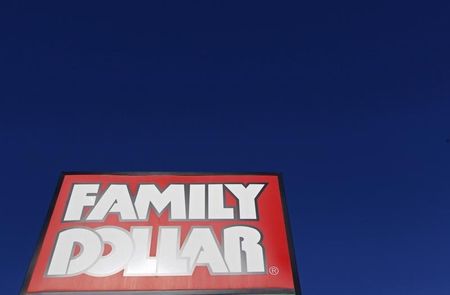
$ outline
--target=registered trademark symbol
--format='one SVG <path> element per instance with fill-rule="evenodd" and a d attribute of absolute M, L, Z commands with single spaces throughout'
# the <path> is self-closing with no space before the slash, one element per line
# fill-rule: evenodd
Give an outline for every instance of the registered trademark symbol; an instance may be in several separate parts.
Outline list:
<path fill-rule="evenodd" d="M 278 267 L 274 266 L 272 266 L 269 268 L 269 272 L 270 274 L 276 276 L 274 275 L 278 275 L 279 271 Z"/>

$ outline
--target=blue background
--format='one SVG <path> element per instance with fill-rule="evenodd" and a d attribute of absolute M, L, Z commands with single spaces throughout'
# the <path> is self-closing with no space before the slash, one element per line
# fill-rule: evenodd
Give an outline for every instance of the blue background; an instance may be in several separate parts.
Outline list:
<path fill-rule="evenodd" d="M 450 5 L 448 1 L 320 1 L 256 1 L 110 2 L 57 2 L 51 3 L 2 1 L 0 5 L 0 73 L 1 187 L 1 294 L 17 294 L 32 256 L 60 171 L 281 171 L 284 177 L 303 291 L 305 295 L 340 294 L 450 295 Z"/>

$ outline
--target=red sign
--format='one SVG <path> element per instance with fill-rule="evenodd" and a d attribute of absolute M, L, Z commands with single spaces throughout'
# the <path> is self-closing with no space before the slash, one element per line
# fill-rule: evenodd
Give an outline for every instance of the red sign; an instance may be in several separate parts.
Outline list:
<path fill-rule="evenodd" d="M 266 173 L 232 174 L 156 173 L 64 173 L 61 178 L 42 238 L 21 294 L 110 294 L 165 294 L 284 294 L 300 294 L 292 246 L 287 228 L 287 219 L 279 175 Z"/>

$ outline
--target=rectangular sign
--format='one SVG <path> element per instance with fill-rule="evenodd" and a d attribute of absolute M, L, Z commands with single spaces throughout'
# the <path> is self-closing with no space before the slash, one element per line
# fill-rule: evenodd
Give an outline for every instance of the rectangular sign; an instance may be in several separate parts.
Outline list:
<path fill-rule="evenodd" d="M 278 294 L 300 294 L 293 250 L 287 226 L 287 218 L 279 174 L 268 173 L 228 174 L 201 173 L 64 173 L 61 177 L 50 213 L 21 294 L 25 295 L 90 294 Z"/>

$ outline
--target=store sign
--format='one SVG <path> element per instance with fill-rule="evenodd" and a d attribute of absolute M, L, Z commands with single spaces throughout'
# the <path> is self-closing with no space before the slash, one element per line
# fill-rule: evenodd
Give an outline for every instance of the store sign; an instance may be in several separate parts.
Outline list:
<path fill-rule="evenodd" d="M 259 173 L 238 174 L 126 173 L 67 173 L 62 176 L 43 237 L 32 264 L 22 294 L 50 295 L 63 294 L 179 294 L 299 294 L 295 264 L 289 237 L 279 175 Z"/>

